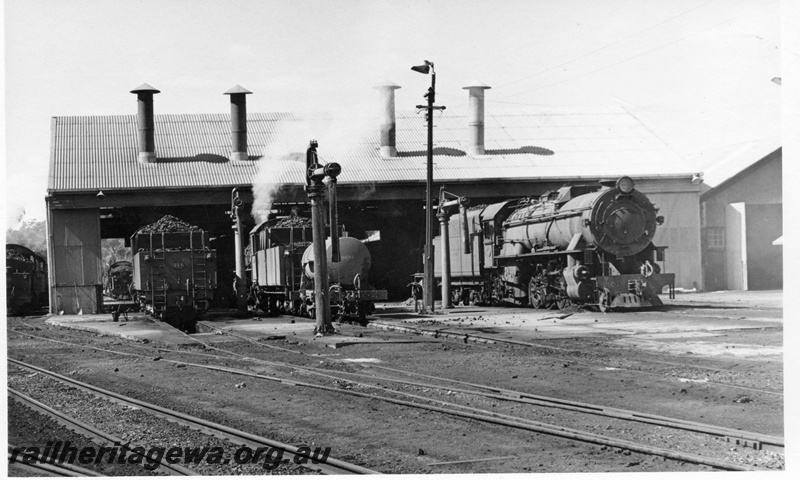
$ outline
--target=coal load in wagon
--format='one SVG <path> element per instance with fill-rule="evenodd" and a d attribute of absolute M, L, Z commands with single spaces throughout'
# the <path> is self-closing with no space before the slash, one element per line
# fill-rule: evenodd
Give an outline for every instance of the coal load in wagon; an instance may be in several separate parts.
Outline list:
<path fill-rule="evenodd" d="M 136 232 L 145 234 L 152 233 L 180 233 L 185 232 L 202 231 L 199 227 L 190 224 L 170 215 L 166 215 L 154 223 L 142 227 Z"/>
<path fill-rule="evenodd" d="M 166 215 L 154 223 L 141 227 L 132 238 L 132 242 L 135 252 L 146 250 L 153 252 L 159 251 L 188 250 L 209 250 L 208 239 L 208 234 L 200 228 L 190 224 L 170 215 Z"/>
<path fill-rule="evenodd" d="M 296 228 L 311 227 L 312 221 L 310 218 L 303 217 L 297 216 L 292 215 L 278 220 L 273 226 L 273 228 Z"/>
<path fill-rule="evenodd" d="M 7 256 L 7 260 L 13 260 L 20 261 L 26 263 L 33 263 L 32 257 L 28 254 L 26 254 L 17 250 L 11 249 L 7 249 L 6 252 Z"/>

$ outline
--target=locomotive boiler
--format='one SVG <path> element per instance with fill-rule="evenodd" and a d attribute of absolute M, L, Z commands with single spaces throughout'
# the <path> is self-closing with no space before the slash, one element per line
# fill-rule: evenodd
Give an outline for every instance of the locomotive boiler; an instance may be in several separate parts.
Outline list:
<path fill-rule="evenodd" d="M 463 240 L 451 236 L 450 245 L 454 298 L 466 301 L 528 305 L 537 308 L 564 308 L 574 303 L 596 305 L 602 310 L 662 305 L 658 294 L 668 285 L 670 294 L 674 296 L 674 274 L 662 273 L 658 262 L 663 262 L 665 247 L 657 247 L 652 242 L 657 228 L 664 220 L 647 197 L 635 189 L 632 178 L 622 177 L 614 183 L 595 186 L 573 186 L 546 193 L 538 198 L 503 202 L 468 211 L 467 222 L 472 247 L 468 253 L 461 246 Z M 460 232 L 463 227 L 461 218 L 452 218 L 449 231 Z"/>
<path fill-rule="evenodd" d="M 310 219 L 293 216 L 282 219 L 274 219 L 257 225 L 251 232 L 249 245 L 246 250 L 247 261 L 250 274 L 250 304 L 253 308 L 273 315 L 288 314 L 315 317 L 314 280 L 314 260 Z M 371 263 L 371 257 L 367 248 L 362 242 L 352 237 L 344 236 L 339 230 L 340 262 L 332 262 L 332 250 L 330 238 L 326 242 L 329 294 L 332 316 L 338 319 L 355 318 L 362 323 L 366 323 L 366 316 L 373 312 L 375 300 L 387 300 L 386 290 L 376 290 L 368 284 L 368 276 Z"/>
<path fill-rule="evenodd" d="M 216 251 L 209 248 L 208 232 L 166 215 L 156 223 L 139 229 L 131 238 L 133 257 L 133 269 L 131 289 L 134 301 L 138 304 L 140 309 L 169 324 L 190 333 L 194 333 L 197 320 L 209 307 L 217 284 Z"/>

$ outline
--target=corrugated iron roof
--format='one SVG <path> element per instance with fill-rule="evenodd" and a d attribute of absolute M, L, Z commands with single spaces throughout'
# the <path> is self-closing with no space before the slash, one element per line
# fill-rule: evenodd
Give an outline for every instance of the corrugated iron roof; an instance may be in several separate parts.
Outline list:
<path fill-rule="evenodd" d="M 341 183 L 426 181 L 427 132 L 423 113 L 397 112 L 396 144 L 399 157 L 386 159 L 380 156 L 378 118 L 325 114 L 299 116 L 291 113 L 249 113 L 247 120 L 249 162 L 230 162 L 230 114 L 155 115 L 156 164 L 138 164 L 136 116 L 53 117 L 49 189 L 51 193 L 93 190 L 234 186 L 251 185 L 261 176 L 262 181 L 304 184 L 305 150 L 310 139 L 319 140 L 319 155 L 324 162 L 335 161 L 342 165 Z M 469 131 L 467 111 L 453 108 L 434 114 L 434 178 L 439 181 L 519 179 L 565 179 L 583 177 L 684 175 L 692 171 L 687 164 L 624 109 L 579 110 L 531 107 L 485 114 L 485 156 L 468 155 Z"/>
<path fill-rule="evenodd" d="M 716 187 L 729 180 L 744 170 L 768 156 L 781 147 L 782 141 L 781 136 L 777 136 L 734 146 L 721 150 L 712 155 L 705 155 L 712 158 L 703 159 L 711 165 L 705 169 L 703 178 L 705 183 L 711 187 Z"/>

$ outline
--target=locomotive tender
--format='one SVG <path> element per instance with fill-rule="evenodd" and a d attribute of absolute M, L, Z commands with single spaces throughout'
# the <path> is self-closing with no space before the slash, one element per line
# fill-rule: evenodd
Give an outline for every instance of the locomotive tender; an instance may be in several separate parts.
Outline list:
<path fill-rule="evenodd" d="M 250 273 L 250 305 L 271 315 L 286 314 L 315 317 L 314 278 L 314 258 L 312 242 L 312 231 L 310 223 L 299 217 L 294 220 L 272 220 L 258 224 L 250 233 L 250 243 L 247 249 L 246 260 Z M 372 258 L 367 248 L 362 242 L 352 237 L 339 236 L 340 262 L 332 262 L 332 250 L 330 238 L 326 243 L 328 280 L 330 286 L 329 298 L 333 318 L 355 317 L 361 324 L 366 324 L 366 317 L 374 311 L 374 300 L 387 300 L 387 291 L 376 290 L 367 283 Z"/>
<path fill-rule="evenodd" d="M 631 177 L 622 177 L 612 184 L 605 182 L 597 186 L 568 186 L 533 199 L 512 200 L 473 209 L 466 213 L 471 249 L 464 249 L 463 240 L 452 234 L 449 240 L 453 300 L 463 302 L 529 305 L 535 308 L 564 308 L 573 304 L 597 305 L 601 311 L 662 305 L 658 294 L 668 285 L 670 298 L 674 298 L 674 274 L 662 273 L 658 262 L 663 262 L 665 248 L 651 243 L 657 228 L 665 219 L 657 214 L 658 210 L 643 193 L 636 190 Z M 450 218 L 449 232 L 462 232 L 461 217 Z M 441 268 L 436 268 L 435 276 L 441 280 Z"/>
<path fill-rule="evenodd" d="M 48 291 L 47 264 L 44 258 L 26 247 L 16 244 L 6 244 L 6 270 L 7 314 L 26 314 L 49 304 Z"/>
<path fill-rule="evenodd" d="M 134 300 L 141 310 L 186 332 L 194 333 L 198 317 L 209 308 L 217 284 L 216 251 L 209 248 L 208 233 L 196 227 L 192 227 L 168 215 L 151 226 L 140 228 L 131 238 L 133 261 L 132 291 Z M 167 228 L 160 227 L 167 224 Z"/>

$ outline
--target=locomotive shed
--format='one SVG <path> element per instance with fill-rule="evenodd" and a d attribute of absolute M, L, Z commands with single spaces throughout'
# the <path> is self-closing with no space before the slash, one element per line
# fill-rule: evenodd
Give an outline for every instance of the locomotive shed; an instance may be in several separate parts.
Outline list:
<path fill-rule="evenodd" d="M 225 93 L 231 96 L 231 114 L 155 114 L 154 98 L 166 94 L 146 84 L 134 90 L 140 112 L 134 115 L 53 118 L 50 176 L 47 198 L 51 313 L 91 313 L 100 311 L 102 274 L 101 239 L 128 239 L 138 228 L 169 214 L 208 232 L 218 256 L 217 307 L 230 307 L 234 266 L 234 250 L 230 216 L 232 188 L 238 188 L 246 205 L 251 208 L 267 174 L 277 174 L 271 181 L 281 185 L 274 193 L 273 214 L 286 216 L 294 206 L 308 214 L 303 162 L 292 163 L 312 139 L 318 139 L 321 160 L 342 164 L 338 185 L 338 217 L 350 236 L 363 239 L 380 231 L 380 240 L 368 243 L 372 259 L 370 282 L 374 287 L 388 291 L 390 300 L 406 300 L 412 275 L 422 270 L 421 254 L 424 242 L 426 141 L 423 117 L 405 107 L 396 109 L 395 98 L 403 93 L 399 86 L 389 82 L 378 86 L 377 115 L 336 112 L 316 115 L 288 113 L 247 113 L 245 99 L 250 92 L 238 86 Z M 623 108 L 584 109 L 483 107 L 484 96 L 491 95 L 490 87 L 476 82 L 464 87 L 469 107 L 450 106 L 435 117 L 434 190 L 443 184 L 450 193 L 468 197 L 474 206 L 515 198 L 534 197 L 566 185 L 585 185 L 629 175 L 667 219 L 657 232 L 654 244 L 667 246 L 665 270 L 676 275 L 676 288 L 691 288 L 701 284 L 700 190 L 694 170 Z M 247 232 L 258 222 L 246 209 L 244 223 Z M 276 154 L 276 144 L 287 147 Z M 412 103 L 403 97 L 401 106 Z"/>

